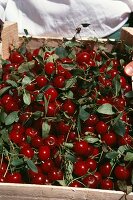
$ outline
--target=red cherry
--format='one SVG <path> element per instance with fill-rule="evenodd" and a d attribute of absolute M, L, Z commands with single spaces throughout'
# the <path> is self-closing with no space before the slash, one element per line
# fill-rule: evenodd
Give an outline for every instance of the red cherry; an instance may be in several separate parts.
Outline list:
<path fill-rule="evenodd" d="M 101 189 L 109 190 L 113 190 L 114 186 L 114 184 L 112 180 L 108 178 L 101 180 L 101 185 L 100 183 Z"/>
<path fill-rule="evenodd" d="M 20 173 L 18 172 L 15 172 L 11 173 L 7 173 L 6 177 L 5 178 L 5 182 L 12 183 L 22 183 L 23 181 L 22 182 L 22 177 Z"/>
<path fill-rule="evenodd" d="M 40 75 L 36 77 L 37 86 L 40 88 L 41 88 L 47 85 L 48 81 L 49 80 L 45 77 L 47 76 L 41 75 Z"/>
<path fill-rule="evenodd" d="M 25 135 L 31 138 L 32 138 L 39 134 L 37 130 L 31 127 L 27 127 L 29 128 L 26 128 L 25 133 Z"/>
<path fill-rule="evenodd" d="M 116 145 L 117 141 L 117 137 L 115 133 L 113 132 L 107 132 L 109 133 L 105 133 L 102 138 L 102 142 L 103 140 L 107 145 L 111 147 Z"/>
<path fill-rule="evenodd" d="M 54 73 L 56 68 L 55 67 L 54 63 L 52 62 L 47 62 L 44 67 L 45 71 L 46 74 L 49 75 L 53 74 Z"/>
<path fill-rule="evenodd" d="M 19 52 L 15 51 L 14 51 L 10 54 L 9 59 L 11 62 L 12 63 L 17 63 L 22 64 L 20 63 L 24 62 L 24 58 Z"/>
<path fill-rule="evenodd" d="M 79 176 L 79 177 L 84 175 L 87 174 L 88 167 L 85 161 L 78 161 L 74 163 L 73 169 L 73 173 L 77 176 Z"/>
<path fill-rule="evenodd" d="M 108 131 L 108 125 L 104 122 L 103 121 L 99 121 L 96 125 L 96 127 L 95 128 L 98 134 L 103 135 Z"/>
<path fill-rule="evenodd" d="M 77 141 L 74 143 L 73 150 L 77 155 L 82 156 L 87 156 L 88 154 L 88 146 L 89 148 L 88 142 L 84 141 Z"/>
<path fill-rule="evenodd" d="M 54 166 L 53 160 L 49 159 L 45 160 L 47 161 L 42 162 L 41 167 L 42 171 L 45 173 L 49 173 L 52 169 Z"/>
<path fill-rule="evenodd" d="M 97 164 L 96 160 L 95 160 L 92 158 L 88 158 L 86 161 L 88 168 L 89 171 L 95 171 L 97 167 Z"/>
<path fill-rule="evenodd" d="M 112 168 L 111 164 L 108 162 L 107 162 L 103 164 L 102 163 L 99 169 L 99 171 L 103 178 L 104 177 L 109 177 L 111 172 Z"/>
<path fill-rule="evenodd" d="M 21 148 L 20 153 L 21 154 L 25 155 L 24 156 L 29 158 L 32 159 L 34 155 L 34 150 L 29 146 L 25 146 Z"/>
<path fill-rule="evenodd" d="M 76 107 L 75 103 L 72 102 L 72 100 L 69 99 L 65 100 L 65 101 L 62 106 L 62 109 L 65 113 L 66 111 L 66 115 L 67 113 L 70 117 L 71 116 L 75 113 L 76 109 Z"/>
<path fill-rule="evenodd" d="M 81 52 L 77 54 L 76 59 L 77 63 L 80 65 L 82 65 L 89 62 L 90 58 L 90 54 L 86 52 Z"/>
<path fill-rule="evenodd" d="M 65 80 L 64 76 L 58 75 L 54 77 L 53 82 L 54 87 L 59 88 L 63 88 L 65 85 Z"/>
<path fill-rule="evenodd" d="M 78 181 L 76 180 L 72 182 L 69 184 L 69 187 L 83 187 L 83 185 Z"/>
<path fill-rule="evenodd" d="M 57 168 L 53 168 L 48 174 L 48 177 L 51 183 L 52 182 L 59 180 L 63 180 L 63 174 L 62 170 Z"/>
<path fill-rule="evenodd" d="M 44 142 L 44 144 L 49 146 L 51 148 L 49 149 L 55 148 L 55 147 L 57 144 L 57 139 L 54 135 L 50 134 L 47 138 L 45 138 L 43 142 Z"/>
<path fill-rule="evenodd" d="M 18 131 L 14 129 L 10 131 L 9 136 L 10 140 L 16 144 L 18 144 L 22 142 L 23 134 L 22 136 L 21 132 Z"/>
<path fill-rule="evenodd" d="M 95 114 L 90 114 L 90 115 L 86 121 L 85 120 L 85 125 L 90 126 L 94 126 L 99 120 L 97 115 Z"/>
<path fill-rule="evenodd" d="M 97 188 L 97 183 L 98 185 L 97 180 L 97 178 L 93 175 L 88 175 L 84 178 L 83 178 L 82 182 L 89 188 Z"/>
<path fill-rule="evenodd" d="M 45 175 L 42 173 L 38 173 L 32 178 L 31 182 L 32 184 L 36 184 L 43 185 L 45 181 Z"/>
<path fill-rule="evenodd" d="M 117 179 L 122 180 L 127 180 L 130 176 L 131 175 L 129 169 L 124 166 L 120 165 L 117 165 L 114 170 L 114 173 Z"/>
<path fill-rule="evenodd" d="M 55 101 L 58 96 L 58 93 L 56 89 L 52 87 L 48 88 L 45 92 L 44 90 L 44 95 L 49 102 L 51 102 Z"/>
<path fill-rule="evenodd" d="M 38 156 L 41 161 L 45 161 L 50 158 L 50 147 L 47 145 L 48 146 L 44 145 L 42 146 L 40 146 L 38 152 Z"/>

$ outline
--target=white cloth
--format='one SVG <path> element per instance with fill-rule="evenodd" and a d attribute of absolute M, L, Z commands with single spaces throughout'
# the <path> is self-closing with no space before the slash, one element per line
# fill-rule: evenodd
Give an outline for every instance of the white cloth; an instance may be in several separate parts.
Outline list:
<path fill-rule="evenodd" d="M 18 23 L 19 34 L 23 34 L 26 28 L 29 34 L 34 36 L 37 35 L 41 36 L 58 37 L 72 37 L 75 33 L 75 29 L 83 23 L 88 23 L 91 25 L 86 28 L 82 27 L 80 35 L 86 37 L 94 36 L 97 37 L 104 37 L 114 32 L 124 25 L 128 19 L 129 15 L 133 10 L 133 0 L 0 0 L 0 17 L 4 20 L 13 21 Z"/>

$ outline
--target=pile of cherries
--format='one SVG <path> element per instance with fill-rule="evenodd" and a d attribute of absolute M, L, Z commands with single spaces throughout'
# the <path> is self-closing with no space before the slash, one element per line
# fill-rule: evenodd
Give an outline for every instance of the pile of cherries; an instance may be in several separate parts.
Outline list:
<path fill-rule="evenodd" d="M 133 94 L 131 84 L 131 78 L 125 74 L 124 69 L 127 63 L 131 61 L 130 53 L 128 54 L 124 48 L 121 53 L 114 48 L 110 53 L 104 48 L 98 47 L 95 50 L 89 43 L 84 43 L 71 40 L 69 41 L 64 41 L 57 47 L 43 46 L 32 51 L 28 50 L 25 43 L 20 47 L 11 51 L 9 59 L 5 60 L 1 59 L 2 67 L 0 77 L 0 182 L 51 185 L 57 185 L 73 187 L 80 187 L 95 188 L 111 190 L 121 190 L 125 192 L 132 191 L 133 177 L 133 120 L 132 116 L 133 112 L 132 104 Z"/>

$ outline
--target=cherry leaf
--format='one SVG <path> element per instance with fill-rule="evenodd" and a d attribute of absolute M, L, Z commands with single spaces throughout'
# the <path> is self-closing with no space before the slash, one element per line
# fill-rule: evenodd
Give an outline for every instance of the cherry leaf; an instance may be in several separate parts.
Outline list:
<path fill-rule="evenodd" d="M 8 115 L 7 116 L 5 119 L 5 125 L 10 125 L 14 123 L 14 122 L 18 122 L 19 118 L 18 115 L 18 111 L 13 111 L 15 112 L 12 112 Z"/>
<path fill-rule="evenodd" d="M 127 152 L 124 158 L 125 161 L 129 161 L 132 162 L 133 160 L 133 152 Z"/>
<path fill-rule="evenodd" d="M 91 136 L 89 135 L 87 136 L 83 139 L 89 143 L 93 144 L 99 141 L 99 139 Z"/>
<path fill-rule="evenodd" d="M 59 58 L 65 58 L 69 55 L 68 54 L 67 50 L 63 47 L 59 47 L 57 48 L 56 48 L 55 52 L 57 56 L 58 54 Z"/>
<path fill-rule="evenodd" d="M 14 167 L 19 166 L 23 164 L 24 164 L 24 159 L 23 158 L 17 159 L 19 158 L 16 159 L 11 162 L 11 165 L 16 166 Z"/>
<path fill-rule="evenodd" d="M 37 167 L 36 166 L 32 160 L 26 158 L 25 160 L 28 166 L 32 171 L 37 173 L 38 171 Z"/>
<path fill-rule="evenodd" d="M 130 91 L 126 93 L 125 96 L 125 97 L 129 98 L 133 98 L 133 91 Z"/>
<path fill-rule="evenodd" d="M 84 121 L 87 120 L 90 114 L 90 113 L 87 112 L 84 108 L 85 107 L 80 107 L 79 110 L 79 118 Z"/>
<path fill-rule="evenodd" d="M 15 87 L 17 87 L 18 86 L 16 82 L 12 80 L 7 79 L 9 80 L 5 81 L 12 86 Z"/>
<path fill-rule="evenodd" d="M 11 87 L 12 86 L 8 86 L 6 87 L 5 87 L 1 89 L 0 90 L 0 96 L 1 96 L 8 91 Z"/>
<path fill-rule="evenodd" d="M 44 138 L 48 137 L 50 130 L 50 126 L 46 120 L 44 123 L 43 121 L 42 128 L 42 137 Z"/>
<path fill-rule="evenodd" d="M 26 105 L 30 105 L 31 101 L 31 97 L 29 93 L 26 91 L 24 91 L 23 98 L 23 100 Z"/>
<path fill-rule="evenodd" d="M 22 84 L 23 86 L 31 83 L 33 81 L 27 76 L 25 76 L 22 80 Z"/>
<path fill-rule="evenodd" d="M 106 104 L 102 104 L 97 110 L 98 113 L 103 114 L 112 115 L 116 113 L 112 110 L 112 105 L 108 103 L 104 103 Z"/>
<path fill-rule="evenodd" d="M 125 123 L 121 120 L 117 120 L 117 122 L 113 125 L 113 129 L 115 132 L 117 134 L 121 136 L 125 136 L 124 135 L 126 131 L 126 127 Z"/>
<path fill-rule="evenodd" d="M 118 96 L 121 89 L 120 76 L 121 75 L 116 75 L 113 79 L 112 81 L 114 90 L 115 90 L 115 95 Z"/>
<path fill-rule="evenodd" d="M 106 158 L 111 159 L 116 159 L 118 157 L 119 153 L 115 151 L 111 151 L 111 152 L 106 153 Z"/>
<path fill-rule="evenodd" d="M 22 63 L 18 68 L 18 73 L 20 73 L 29 72 L 35 65 L 35 61 L 33 60 L 31 61 Z"/>

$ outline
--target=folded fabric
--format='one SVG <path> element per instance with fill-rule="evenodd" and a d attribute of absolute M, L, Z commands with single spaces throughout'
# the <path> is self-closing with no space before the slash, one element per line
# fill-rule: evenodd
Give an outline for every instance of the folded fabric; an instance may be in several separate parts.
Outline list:
<path fill-rule="evenodd" d="M 88 0 L 27 0 L 0 0 L 0 18 L 4 20 L 13 21 L 18 23 L 19 34 L 24 34 L 24 29 L 27 29 L 30 35 L 36 35 L 54 37 L 70 37 L 74 36 L 76 28 L 81 27 L 80 37 L 104 37 L 109 35 L 116 31 L 124 25 L 128 19 L 130 14 L 132 11 L 132 6 L 133 0 Z M 80 24 L 91 24 L 85 28 Z"/>

